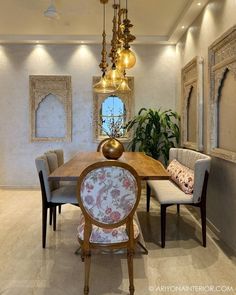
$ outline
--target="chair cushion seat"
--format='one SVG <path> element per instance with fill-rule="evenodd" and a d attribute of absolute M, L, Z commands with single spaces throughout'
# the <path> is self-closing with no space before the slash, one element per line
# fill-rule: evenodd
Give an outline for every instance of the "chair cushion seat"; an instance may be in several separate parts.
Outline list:
<path fill-rule="evenodd" d="M 90 238 L 90 242 L 93 243 L 108 244 L 112 244 L 126 242 L 128 241 L 128 236 L 126 232 L 126 225 L 123 225 L 117 228 L 110 229 L 106 229 L 93 225 L 92 228 L 92 232 Z M 77 237 L 81 240 L 83 240 L 84 236 L 84 232 L 85 220 L 83 215 L 81 212 L 80 220 L 78 228 L 78 233 Z M 135 220 L 133 221 L 134 229 L 134 238 L 136 239 L 139 235 L 139 228 Z"/>
<path fill-rule="evenodd" d="M 172 182 L 168 180 L 150 180 L 149 179 L 148 184 L 152 190 L 160 204 L 170 204 L 193 203 L 193 195 L 187 194 L 186 194 L 176 185 Z"/>
<path fill-rule="evenodd" d="M 76 186 L 61 186 L 61 187 L 57 189 L 52 191 L 51 194 L 51 202 L 56 203 L 67 203 L 78 204 L 76 193 Z"/>

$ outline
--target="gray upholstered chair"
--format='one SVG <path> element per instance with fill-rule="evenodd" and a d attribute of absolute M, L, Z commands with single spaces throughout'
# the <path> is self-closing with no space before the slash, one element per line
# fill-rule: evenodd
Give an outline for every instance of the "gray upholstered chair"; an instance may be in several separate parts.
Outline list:
<path fill-rule="evenodd" d="M 179 205 L 191 205 L 200 208 L 201 216 L 202 228 L 202 232 L 203 246 L 206 247 L 206 197 L 208 178 L 210 169 L 211 159 L 209 156 L 202 154 L 198 152 L 186 149 L 178 148 L 171 148 L 169 154 L 169 159 L 170 163 L 174 158 L 183 165 L 193 170 L 194 172 L 194 183 L 193 194 L 190 195 L 185 193 L 176 185 L 170 180 L 151 180 L 147 182 L 147 211 L 149 211 L 150 205 L 150 195 L 152 190 L 155 197 L 160 204 L 161 208 L 161 244 L 164 249 L 165 246 L 166 217 L 166 208 L 172 205 L 177 205 L 177 210 L 179 214 Z"/>
<path fill-rule="evenodd" d="M 62 166 L 64 163 L 64 153 L 63 149 L 54 149 L 56 150 L 51 150 L 45 153 L 47 156 L 47 153 L 55 153 L 57 157 L 57 163 L 58 167 Z M 59 182 L 60 186 L 68 186 L 66 185 L 70 186 L 73 185 L 71 186 L 76 186 L 77 184 L 77 182 L 75 181 L 61 181 Z M 59 208 L 59 214 L 60 212 L 60 206 Z M 50 171 L 51 173 L 54 171 Z"/>
<path fill-rule="evenodd" d="M 56 207 L 60 206 L 60 205 L 68 203 L 78 205 L 78 202 L 76 196 L 76 186 L 60 186 L 59 182 L 55 181 L 49 181 L 48 178 L 49 174 L 58 167 L 57 162 L 57 157 L 55 153 L 47 153 L 47 155 L 43 155 L 35 159 L 36 167 L 39 175 L 42 197 L 42 245 L 44 249 L 46 245 L 47 214 L 47 210 L 49 207 L 52 213 L 53 210 L 53 229 L 56 230 Z"/>

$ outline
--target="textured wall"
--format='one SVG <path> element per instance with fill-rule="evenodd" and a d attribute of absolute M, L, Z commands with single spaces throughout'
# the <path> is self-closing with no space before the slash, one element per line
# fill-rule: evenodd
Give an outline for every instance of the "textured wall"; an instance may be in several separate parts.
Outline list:
<path fill-rule="evenodd" d="M 178 68 L 178 84 L 177 97 L 180 98 L 180 69 L 196 55 L 202 56 L 204 59 L 204 141 L 204 150 L 208 153 L 207 140 L 209 130 L 208 125 L 208 108 L 209 90 L 208 67 L 208 47 L 215 39 L 219 37 L 232 26 L 235 24 L 236 0 L 215 0 L 209 2 L 203 12 L 196 20 L 177 46 Z M 217 158 L 213 158 L 209 184 L 207 206 L 207 211 L 208 220 L 214 230 L 227 244 L 236 249 L 236 237 L 235 233 L 236 221 L 236 165 L 232 163 Z M 180 109 L 180 99 L 177 99 L 177 109 Z M 230 123 L 235 125 L 235 122 Z"/>
<path fill-rule="evenodd" d="M 64 148 L 66 160 L 79 151 L 95 150 L 97 144 L 92 141 L 92 76 L 100 74 L 98 66 L 100 58 L 100 46 L 92 45 L 0 45 L 0 186 L 33 186 L 38 185 L 38 181 L 34 161 L 35 157 L 49 149 Z M 73 135 L 72 143 L 29 143 L 29 136 L 30 128 L 29 123 L 29 75 L 72 75 Z M 140 46 L 135 47 L 137 58 L 137 66 L 128 74 L 134 76 L 135 88 L 135 111 L 142 107 L 175 108 L 175 86 L 176 62 L 174 46 Z"/>

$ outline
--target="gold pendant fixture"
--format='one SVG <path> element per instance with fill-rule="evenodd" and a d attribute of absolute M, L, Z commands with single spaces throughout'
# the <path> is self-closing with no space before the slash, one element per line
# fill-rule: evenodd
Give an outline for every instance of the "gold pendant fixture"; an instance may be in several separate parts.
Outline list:
<path fill-rule="evenodd" d="M 108 67 L 107 60 L 106 41 L 106 29 L 105 31 L 106 23 L 106 6 L 105 6 L 108 2 L 108 0 L 100 0 L 100 1 L 103 5 L 103 26 L 102 41 L 102 51 L 101 53 L 102 57 L 101 62 L 99 65 L 100 68 L 102 72 L 102 76 L 99 82 L 94 85 L 93 88 L 95 92 L 100 93 L 111 93 L 115 91 L 117 87 L 112 82 L 107 79 L 106 75 L 107 67 Z"/>
<path fill-rule="evenodd" d="M 102 71 L 102 75 L 101 79 L 98 83 L 93 86 L 95 92 L 102 93 L 110 93 L 116 91 L 116 90 L 125 92 L 130 90 L 128 83 L 128 79 L 125 75 L 125 70 L 131 68 L 135 65 L 136 61 L 135 55 L 130 49 L 130 43 L 134 41 L 136 37 L 130 33 L 130 30 L 133 26 L 128 18 L 128 0 L 126 0 L 126 8 L 121 8 L 121 0 L 119 0 L 119 4 L 114 0 L 113 8 L 114 10 L 112 35 L 111 46 L 111 50 L 109 56 L 111 60 L 111 68 L 107 71 L 108 66 L 107 61 L 106 41 L 105 22 L 105 6 L 108 2 L 108 0 L 99 0 L 104 5 L 103 16 L 102 53 L 101 51 L 102 57 L 101 62 L 99 66 Z"/>

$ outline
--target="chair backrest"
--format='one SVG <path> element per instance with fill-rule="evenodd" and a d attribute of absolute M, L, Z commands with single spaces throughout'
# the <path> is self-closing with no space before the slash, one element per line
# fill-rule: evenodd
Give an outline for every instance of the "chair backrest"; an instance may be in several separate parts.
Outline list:
<path fill-rule="evenodd" d="M 48 177 L 50 173 L 50 171 L 47 158 L 45 155 L 44 155 L 37 157 L 35 160 L 35 162 L 38 173 L 42 173 L 45 190 L 46 196 L 47 201 L 50 202 L 51 198 L 51 192 L 54 188 L 54 186 L 53 182 L 48 180 Z M 43 190 L 41 180 L 40 182 L 41 186 L 41 190 Z"/>
<path fill-rule="evenodd" d="M 141 182 L 135 170 L 127 164 L 116 161 L 103 161 L 91 165 L 84 170 L 81 175 L 78 182 L 78 189 L 77 196 L 79 204 L 86 220 L 89 220 L 90 223 L 105 228 L 112 228 L 117 227 L 125 223 L 132 219 L 140 199 L 141 187 Z"/>
<path fill-rule="evenodd" d="M 191 150 L 179 148 L 171 148 L 169 154 L 169 161 L 171 161 L 175 159 L 183 165 L 193 170 L 194 172 L 194 183 L 193 198 L 193 202 L 196 203 L 200 202 L 202 194 L 203 187 L 205 176 L 206 170 L 208 173 L 210 172 L 211 158 L 208 156 L 198 152 Z"/>
<path fill-rule="evenodd" d="M 49 168 L 50 175 L 55 169 L 56 169 L 60 166 L 58 162 L 58 157 L 56 152 L 54 151 L 49 151 L 44 154 L 46 156 Z M 54 181 L 56 180 L 52 181 L 51 180 L 52 189 L 57 189 L 61 186 L 60 185 L 59 181 Z"/>
<path fill-rule="evenodd" d="M 57 149 L 55 150 L 51 150 L 48 152 L 52 152 L 56 154 L 57 156 L 58 167 L 59 167 L 64 164 L 64 153 L 63 149 Z"/>

